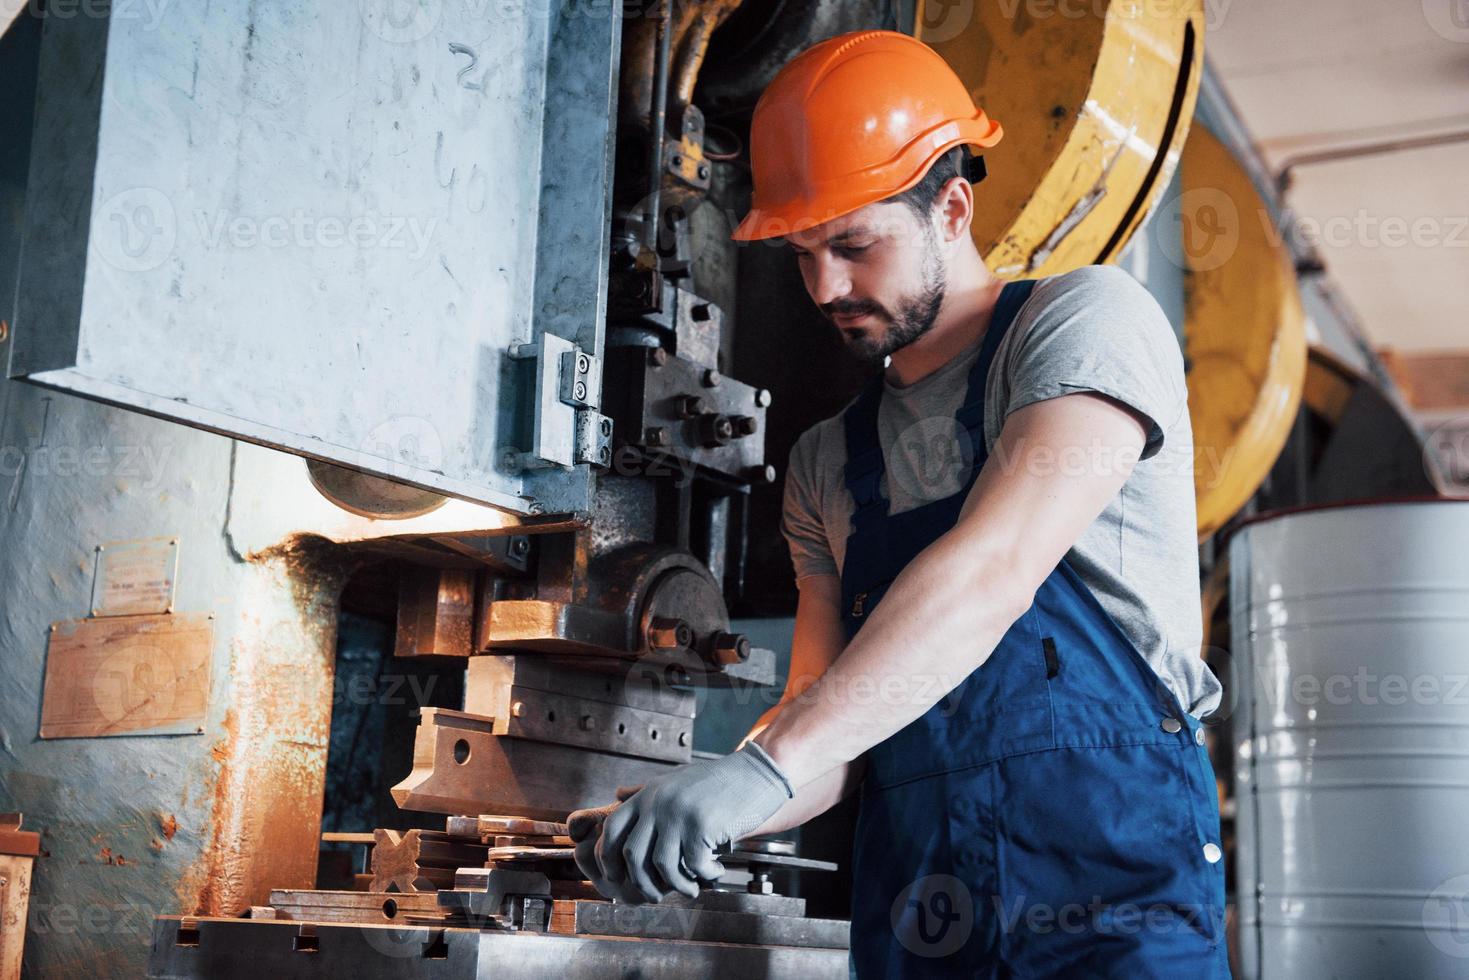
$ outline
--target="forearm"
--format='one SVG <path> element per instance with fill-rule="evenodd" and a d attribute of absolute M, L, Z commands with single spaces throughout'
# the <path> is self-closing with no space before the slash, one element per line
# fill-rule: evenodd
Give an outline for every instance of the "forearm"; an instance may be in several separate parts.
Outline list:
<path fill-rule="evenodd" d="M 800 697 L 783 707 L 755 739 L 786 772 L 797 792 L 791 807 L 801 802 L 807 787 L 838 771 L 916 719 L 984 662 L 1013 623 L 1028 607 L 1033 596 L 1018 585 L 1004 556 L 983 552 L 973 541 L 952 532 L 939 537 L 904 569 L 839 659 Z"/>
<path fill-rule="evenodd" d="M 797 827 L 832 808 L 860 785 L 865 767 L 862 758 L 828 771 L 799 789 L 794 798 L 789 801 L 774 815 L 748 836 L 755 836 L 780 833 Z"/>

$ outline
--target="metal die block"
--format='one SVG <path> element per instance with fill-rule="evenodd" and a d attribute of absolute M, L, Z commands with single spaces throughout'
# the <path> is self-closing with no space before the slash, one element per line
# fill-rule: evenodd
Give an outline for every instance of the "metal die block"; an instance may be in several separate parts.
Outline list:
<path fill-rule="evenodd" d="M 395 657 L 410 657 L 431 655 L 469 657 L 472 653 L 475 601 L 475 573 L 470 570 L 410 566 L 404 569 L 399 585 Z"/>
<path fill-rule="evenodd" d="M 482 865 L 486 858 L 487 848 L 477 841 L 456 839 L 445 833 L 415 829 L 404 831 L 378 828 L 375 832 L 375 845 L 372 852 L 373 892 L 396 891 L 409 894 L 452 887 L 457 868 L 470 865 Z"/>
<path fill-rule="evenodd" d="M 475 657 L 469 662 L 465 711 L 477 714 L 496 716 L 508 708 L 510 688 L 524 688 L 596 701 L 692 720 L 696 709 L 695 691 L 670 685 L 662 669 L 641 664 L 607 664 L 604 669 L 587 669 L 591 666 L 580 661 L 569 662 L 533 654 L 529 655 L 492 655 Z"/>
<path fill-rule="evenodd" d="M 346 891 L 328 891 L 277 889 L 270 892 L 270 906 L 276 920 L 339 922 L 382 923 L 401 922 L 410 917 L 416 920 L 447 918 L 448 913 L 439 907 L 435 892 L 419 894 Z"/>
<path fill-rule="evenodd" d="M 496 716 L 496 734 L 595 749 L 643 758 L 680 762 L 689 762 L 692 746 L 692 723 L 690 719 L 525 688 L 510 688 L 510 709 L 506 716 Z"/>
<path fill-rule="evenodd" d="M 443 709 L 424 708 L 416 736 L 413 771 L 391 791 L 395 802 L 404 809 L 450 814 L 485 813 L 514 815 L 559 821 L 573 810 L 606 804 L 621 786 L 635 785 L 667 770 L 674 762 L 637 758 L 597 750 L 495 734 L 495 719 Z"/>

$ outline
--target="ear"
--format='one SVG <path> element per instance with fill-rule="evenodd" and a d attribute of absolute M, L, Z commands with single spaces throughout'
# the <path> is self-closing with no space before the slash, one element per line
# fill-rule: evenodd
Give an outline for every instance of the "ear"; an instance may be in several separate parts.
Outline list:
<path fill-rule="evenodd" d="M 973 192 L 971 184 L 961 175 L 950 179 L 941 189 L 935 199 L 933 217 L 941 240 L 947 244 L 968 236 L 973 214 Z"/>

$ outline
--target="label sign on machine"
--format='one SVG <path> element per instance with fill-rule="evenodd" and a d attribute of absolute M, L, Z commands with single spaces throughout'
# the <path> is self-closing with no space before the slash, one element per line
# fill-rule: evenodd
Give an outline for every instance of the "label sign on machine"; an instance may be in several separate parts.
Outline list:
<path fill-rule="evenodd" d="M 109 616 L 166 613 L 173 608 L 178 561 L 178 537 L 156 537 L 97 545 L 91 608 L 92 616 Z"/>
<path fill-rule="evenodd" d="M 212 615 L 205 613 L 103 617 L 54 623 L 50 633 L 40 731 L 40 738 L 93 737 L 146 732 L 150 734 L 194 734 L 202 731 L 208 702 L 212 655 Z"/>

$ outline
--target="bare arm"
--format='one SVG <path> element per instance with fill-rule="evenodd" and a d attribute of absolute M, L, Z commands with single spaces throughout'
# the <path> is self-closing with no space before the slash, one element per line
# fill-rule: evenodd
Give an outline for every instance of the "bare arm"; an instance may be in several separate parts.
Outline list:
<path fill-rule="evenodd" d="M 954 527 L 930 544 L 904 569 L 843 654 L 800 699 L 784 705 L 755 739 L 782 767 L 800 797 L 811 787 L 828 785 L 821 779 L 911 723 L 986 660 L 1010 626 L 1032 603 L 1036 590 L 1126 481 L 1145 444 L 1143 417 L 1118 402 L 1087 392 L 1034 403 L 1009 415 L 994 451 L 979 475 Z M 877 698 L 851 696 L 858 689 L 882 692 Z"/>
<path fill-rule="evenodd" d="M 799 595 L 792 645 L 791 665 L 785 690 L 780 701 L 762 715 L 745 740 L 755 737 L 787 706 L 801 697 L 839 657 L 846 643 L 840 612 L 840 579 L 833 575 L 817 575 L 803 579 Z M 768 834 L 791 829 L 829 809 L 861 783 L 863 764 L 860 758 L 835 767 L 820 776 L 753 833 Z"/>

